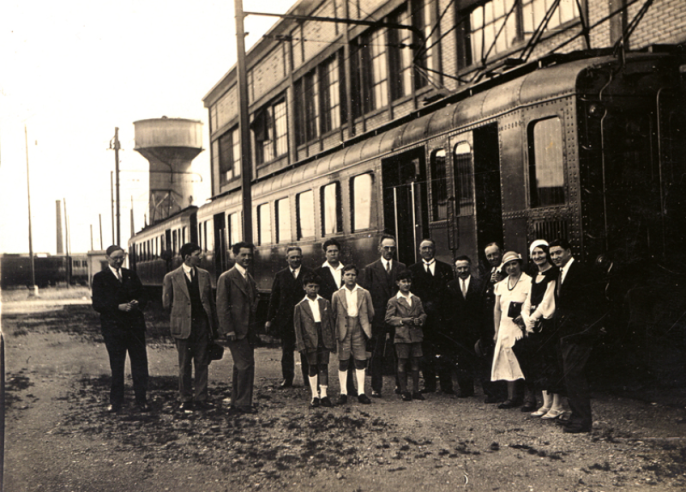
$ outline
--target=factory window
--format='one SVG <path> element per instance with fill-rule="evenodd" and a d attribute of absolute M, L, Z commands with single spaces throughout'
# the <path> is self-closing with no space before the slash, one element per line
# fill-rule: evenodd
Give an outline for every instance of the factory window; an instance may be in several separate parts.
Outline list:
<path fill-rule="evenodd" d="M 298 239 L 314 237 L 315 233 L 314 206 L 314 195 L 313 191 L 308 191 L 297 195 L 297 219 Z"/>
<path fill-rule="evenodd" d="M 431 186 L 432 198 L 433 220 L 443 220 L 447 218 L 448 191 L 447 190 L 447 177 L 446 154 L 445 150 L 441 149 L 433 152 L 431 159 Z"/>
<path fill-rule="evenodd" d="M 305 119 L 304 123 L 305 127 L 305 142 L 309 142 L 318 136 L 318 126 L 319 114 L 317 102 L 318 95 L 317 82 L 317 72 L 314 70 L 305 75 L 303 79 L 304 83 L 304 99 Z"/>
<path fill-rule="evenodd" d="M 321 202 L 322 224 L 322 235 L 324 236 L 341 232 L 342 228 L 342 217 L 340 193 L 340 183 L 332 183 L 321 188 Z"/>
<path fill-rule="evenodd" d="M 277 242 L 280 243 L 288 242 L 292 241 L 291 226 L 290 201 L 287 197 L 276 201 L 276 211 L 277 233 Z"/>
<path fill-rule="evenodd" d="M 220 180 L 222 185 L 227 183 L 240 175 L 241 168 L 240 157 L 240 134 L 237 128 L 223 134 L 218 141 L 219 164 Z"/>
<path fill-rule="evenodd" d="M 353 223 L 353 232 L 371 228 L 371 222 L 372 186 L 372 174 L 364 174 L 351 179 L 351 186 L 352 194 L 351 198 Z"/>
<path fill-rule="evenodd" d="M 268 162 L 288 152 L 287 109 L 285 99 L 281 99 L 263 108 L 256 113 L 251 126 L 254 135 L 256 160 L 257 164 Z"/>
<path fill-rule="evenodd" d="M 472 171 L 472 149 L 470 144 L 465 141 L 455 145 L 453 154 L 454 154 L 455 183 L 456 189 L 456 202 L 457 206 L 456 215 L 460 216 L 473 215 Z"/>
<path fill-rule="evenodd" d="M 436 60 L 437 56 L 436 49 L 437 41 L 434 39 L 440 35 L 434 19 L 435 15 L 433 10 L 435 7 L 435 2 L 428 0 L 411 0 L 412 18 L 412 26 L 423 33 L 422 38 L 415 34 L 414 37 L 415 44 L 419 46 L 418 51 L 414 54 L 415 66 L 415 74 L 414 81 L 415 89 L 421 88 L 427 85 L 429 80 L 436 75 L 438 68 Z"/>
<path fill-rule="evenodd" d="M 261 205 L 257 208 L 258 212 L 257 216 L 258 220 L 258 241 L 260 245 L 271 244 L 271 223 L 270 208 L 268 203 Z"/>
<path fill-rule="evenodd" d="M 561 122 L 558 117 L 535 121 L 529 128 L 529 163 L 530 199 L 531 207 L 540 207 L 561 204 L 565 203 L 564 187 L 563 144 Z"/>
<path fill-rule="evenodd" d="M 335 55 L 320 66 L 321 106 L 321 129 L 323 134 L 340 127 L 342 122 L 341 113 L 341 84 L 338 82 L 341 80 L 338 59 Z"/>
<path fill-rule="evenodd" d="M 391 99 L 394 100 L 412 94 L 412 82 L 413 52 L 411 48 L 413 42 L 412 35 L 412 31 L 405 29 L 388 29 L 388 48 L 390 68 L 390 73 L 395 74 L 390 80 Z M 408 13 L 405 7 L 388 18 L 390 23 L 405 25 L 411 25 L 410 13 Z"/>

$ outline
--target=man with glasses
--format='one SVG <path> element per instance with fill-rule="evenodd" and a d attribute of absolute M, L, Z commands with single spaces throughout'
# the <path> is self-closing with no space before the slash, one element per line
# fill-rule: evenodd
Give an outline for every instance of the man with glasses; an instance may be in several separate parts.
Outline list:
<path fill-rule="evenodd" d="M 143 298 L 143 287 L 135 272 L 122 267 L 126 257 L 124 250 L 115 244 L 105 250 L 108 267 L 94 276 L 92 291 L 93 307 L 100 315 L 102 333 L 109 356 L 112 375 L 109 412 L 118 413 L 122 408 L 124 397 L 124 374 L 127 351 L 130 358 L 136 408 L 142 412 L 149 411 L 147 400 L 148 368 L 145 338 L 145 323 L 143 311 L 146 302 Z"/>
<path fill-rule="evenodd" d="M 208 402 L 208 384 L 209 346 L 216 333 L 216 311 L 209 272 L 198 267 L 202 257 L 202 249 L 192 242 L 182 245 L 180 252 L 183 262 L 182 266 L 164 276 L 162 298 L 164 307 L 170 314 L 170 330 L 178 351 L 179 371 L 179 389 L 181 404 L 180 410 L 190 412 L 195 408 L 202 410 L 212 408 Z M 192 387 L 192 362 L 195 367 L 195 392 Z"/>

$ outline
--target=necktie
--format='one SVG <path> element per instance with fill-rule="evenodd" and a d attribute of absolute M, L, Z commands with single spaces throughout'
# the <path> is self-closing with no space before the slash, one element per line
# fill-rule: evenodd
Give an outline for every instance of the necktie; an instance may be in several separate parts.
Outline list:
<path fill-rule="evenodd" d="M 298 271 L 294 270 L 292 272 L 294 279 L 297 279 L 297 272 Z"/>
<path fill-rule="evenodd" d="M 466 282 L 464 279 L 460 279 L 461 284 L 461 288 L 463 296 L 466 300 L 467 292 Z"/>
<path fill-rule="evenodd" d="M 563 273 L 561 268 L 560 270 L 557 281 L 556 292 L 558 297 L 559 297 L 561 289 L 562 281 L 562 277 Z"/>
<path fill-rule="evenodd" d="M 192 282 L 194 278 L 194 269 L 191 269 L 190 272 L 190 278 Z"/>
<path fill-rule="evenodd" d="M 390 261 L 388 262 L 386 262 L 386 273 L 389 274 L 390 274 L 391 270 L 391 266 Z"/>
<path fill-rule="evenodd" d="M 121 271 L 120 269 L 115 270 L 117 271 L 117 278 L 120 283 L 122 282 L 122 278 Z"/>

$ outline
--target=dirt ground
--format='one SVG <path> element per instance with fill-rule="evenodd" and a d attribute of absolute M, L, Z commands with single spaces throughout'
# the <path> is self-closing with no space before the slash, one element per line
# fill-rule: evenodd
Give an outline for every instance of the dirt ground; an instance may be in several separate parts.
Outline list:
<path fill-rule="evenodd" d="M 309 395 L 298 375 L 295 389 L 279 390 L 280 350 L 260 347 L 256 352 L 256 415 L 229 417 L 231 354 L 210 366 L 210 396 L 216 409 L 187 415 L 177 410 L 176 352 L 167 333 L 165 316 L 154 310 L 147 312 L 151 414 L 135 413 L 130 378 L 127 387 L 128 405 L 120 415 L 108 415 L 109 367 L 97 316 L 88 302 L 88 289 L 71 289 L 71 293 L 43 291 L 41 300 L 26 302 L 25 293 L 3 293 L 2 324 L 6 347 L 7 375 L 5 464 L 5 491 L 227 491 L 298 490 L 365 492 L 428 491 L 603 491 L 684 490 L 686 486 L 686 414 L 682 392 L 654 387 L 640 392 L 641 400 L 602 390 L 593 392 L 594 428 L 590 434 L 569 435 L 553 422 L 533 418 L 517 409 L 505 411 L 484 403 L 482 394 L 464 400 L 440 393 L 427 395 L 427 401 L 404 403 L 393 392 L 393 379 L 387 377 L 383 397 L 363 406 L 355 400 L 346 406 L 312 410 L 307 407 Z M 339 395 L 334 363 L 330 365 L 331 395 Z"/>

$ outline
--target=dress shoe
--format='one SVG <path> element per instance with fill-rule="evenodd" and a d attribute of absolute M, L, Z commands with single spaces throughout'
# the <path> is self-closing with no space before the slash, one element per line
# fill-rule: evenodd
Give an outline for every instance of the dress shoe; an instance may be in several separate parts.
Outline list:
<path fill-rule="evenodd" d="M 140 403 L 136 403 L 135 407 L 137 411 L 142 413 L 146 413 L 150 411 L 150 408 L 147 402 L 142 402 Z"/>
<path fill-rule="evenodd" d="M 122 407 L 121 406 L 121 405 L 110 404 L 107 408 L 107 412 L 110 413 L 116 413 L 114 414 L 121 412 Z"/>
<path fill-rule="evenodd" d="M 404 392 L 402 392 L 401 395 L 402 401 L 412 401 L 412 394 L 408 391 Z"/>
<path fill-rule="evenodd" d="M 591 428 L 590 426 L 586 426 L 579 424 L 570 424 L 572 425 L 568 425 L 563 428 L 563 432 L 573 434 L 583 433 L 587 433 L 591 432 Z"/>
<path fill-rule="evenodd" d="M 564 414 L 564 410 L 560 410 L 552 409 L 545 414 L 540 418 L 543 420 L 561 419 Z"/>
<path fill-rule="evenodd" d="M 455 395 L 456 393 L 453 388 L 446 388 L 448 389 L 443 389 L 441 390 L 444 394 L 449 395 Z"/>
<path fill-rule="evenodd" d="M 516 400 L 511 400 L 509 399 L 498 405 L 499 410 L 500 409 L 506 409 L 515 408 L 521 405 L 521 402 Z"/>
<path fill-rule="evenodd" d="M 319 398 L 314 398 L 311 402 L 309 406 L 311 408 L 316 408 L 320 407 L 321 403 Z"/>
<path fill-rule="evenodd" d="M 401 387 L 397 386 L 395 388 L 395 394 L 401 395 L 400 394 L 402 393 L 400 388 Z"/>
<path fill-rule="evenodd" d="M 195 402 L 194 403 L 194 407 L 198 409 L 203 411 L 212 409 L 213 407 L 211 404 L 205 401 L 197 401 Z"/>
<path fill-rule="evenodd" d="M 186 401 L 188 402 L 184 402 L 180 405 L 179 410 L 186 412 L 192 412 L 194 408 L 194 405 L 192 401 Z"/>
<path fill-rule="evenodd" d="M 472 391 L 473 392 L 463 391 L 461 390 L 457 392 L 456 395 L 459 398 L 465 398 L 474 396 L 474 392 Z"/>
<path fill-rule="evenodd" d="M 520 409 L 521 412 L 533 412 L 537 407 L 537 403 L 535 402 L 525 402 L 523 406 Z"/>
<path fill-rule="evenodd" d="M 417 400 L 424 401 L 425 399 L 421 392 L 417 391 L 416 391 L 412 393 L 412 399 Z"/>
<path fill-rule="evenodd" d="M 426 387 L 422 389 L 419 391 L 423 394 L 434 393 L 436 390 L 436 388 L 428 388 Z"/>
<path fill-rule="evenodd" d="M 536 411 L 531 414 L 532 417 L 541 417 L 545 415 L 549 412 L 550 408 L 551 407 L 541 407 Z"/>
<path fill-rule="evenodd" d="M 347 404 L 348 398 L 348 396 L 343 394 L 340 394 L 337 400 L 336 404 L 339 405 L 343 405 Z"/>
<path fill-rule="evenodd" d="M 279 385 L 278 388 L 280 389 L 284 389 L 293 387 L 293 385 L 292 381 L 287 380 L 283 380 Z"/>
<path fill-rule="evenodd" d="M 485 400 L 484 399 L 484 403 L 489 404 L 499 403 L 503 401 L 502 398 L 501 398 L 494 396 L 487 396 Z"/>
<path fill-rule="evenodd" d="M 372 391 L 371 396 L 375 398 L 381 398 L 382 396 L 380 392 L 376 391 Z"/>
<path fill-rule="evenodd" d="M 246 414 L 256 414 L 257 410 L 253 407 L 247 406 L 233 406 L 229 408 L 229 415 Z"/>
<path fill-rule="evenodd" d="M 366 394 L 362 393 L 363 394 L 358 395 L 358 399 L 359 403 L 364 404 L 371 404 L 371 400 L 369 398 Z"/>
<path fill-rule="evenodd" d="M 320 402 L 321 406 L 324 407 L 331 408 L 333 405 L 329 397 L 327 396 L 322 398 L 321 397 Z"/>

